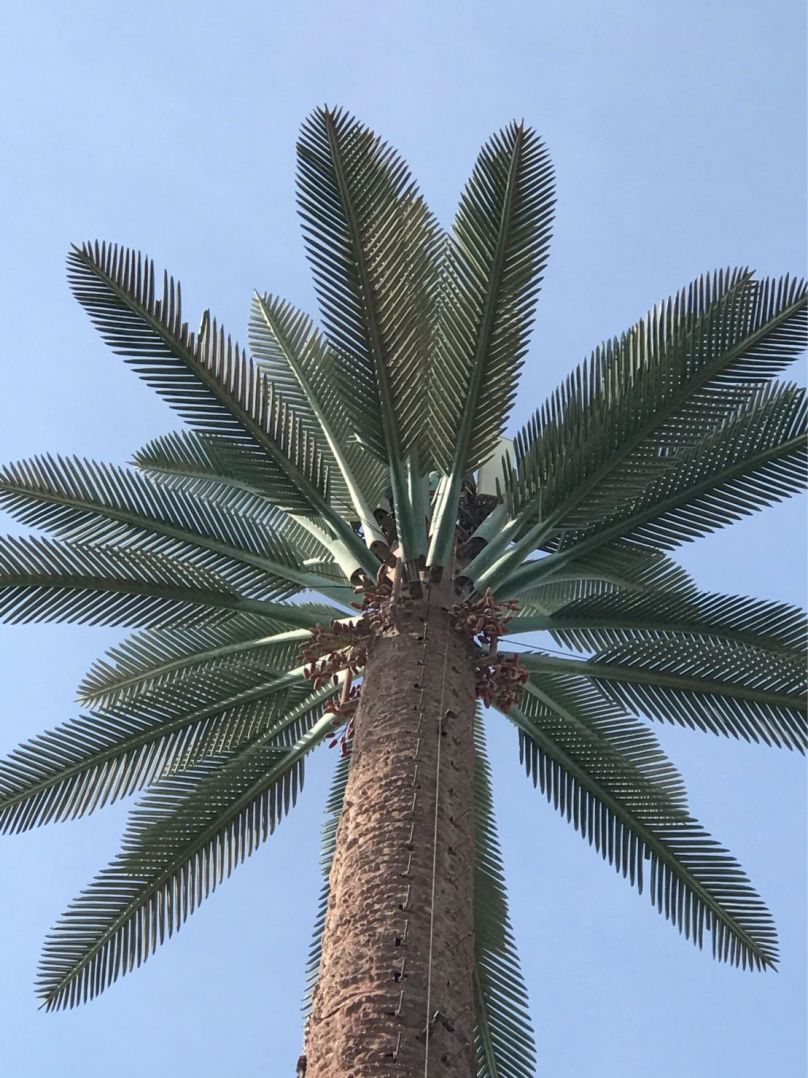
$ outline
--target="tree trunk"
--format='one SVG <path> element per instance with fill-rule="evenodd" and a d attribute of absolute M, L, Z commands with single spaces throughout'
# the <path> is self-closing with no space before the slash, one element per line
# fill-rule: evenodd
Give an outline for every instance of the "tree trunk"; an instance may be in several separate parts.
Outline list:
<path fill-rule="evenodd" d="M 364 1078 L 439 1075 L 443 1078 L 470 1078 L 474 1075 L 473 914 L 474 814 L 473 788 L 475 679 L 470 646 L 449 624 L 450 585 L 433 585 L 429 599 L 399 598 L 393 612 L 394 625 L 370 643 L 360 704 L 356 713 L 352 763 L 335 849 L 319 979 L 314 992 L 305 1048 L 305 1078 Z"/>

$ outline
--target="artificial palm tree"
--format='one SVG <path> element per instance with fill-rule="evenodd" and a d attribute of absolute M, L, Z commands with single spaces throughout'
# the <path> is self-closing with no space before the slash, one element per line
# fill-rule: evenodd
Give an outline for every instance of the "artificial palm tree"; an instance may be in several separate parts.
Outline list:
<path fill-rule="evenodd" d="M 0 478 L 1 503 L 20 521 L 52 537 L 6 539 L 0 548 L 0 609 L 9 620 L 69 620 L 140 628 L 93 667 L 79 689 L 87 713 L 19 747 L 0 770 L 0 819 L 8 831 L 77 816 L 147 786 L 117 858 L 71 906 L 48 940 L 38 983 L 43 1004 L 58 1009 L 91 998 L 144 959 L 279 822 L 297 798 L 306 756 L 324 742 L 338 747 L 324 833 L 324 886 L 311 954 L 309 1015 L 301 1069 L 309 1077 L 356 1075 L 532 1076 L 535 1060 L 524 989 L 509 924 L 478 707 L 490 705 L 515 726 L 526 773 L 590 844 L 700 947 L 708 930 L 715 957 L 755 969 L 776 962 L 776 936 L 769 915 L 734 859 L 689 815 L 680 777 L 637 715 L 803 751 L 804 618 L 784 604 L 700 592 L 666 552 L 794 492 L 804 484 L 804 391 L 774 380 L 801 349 L 806 325 L 806 287 L 792 280 L 760 281 L 744 270 L 706 275 L 591 355 L 509 443 L 502 442 L 548 249 L 554 198 L 547 151 L 528 128 L 511 124 L 483 148 L 448 236 L 439 229 L 397 154 L 345 113 L 320 108 L 306 121 L 299 142 L 299 209 L 322 310 L 323 330 L 275 295 L 255 295 L 250 322 L 252 361 L 206 313 L 196 334 L 182 320 L 179 286 L 139 254 L 102 243 L 73 248 L 68 259 L 71 287 L 106 341 L 179 412 L 190 428 L 149 443 L 128 468 L 46 456 L 5 467 Z M 506 651 L 507 638 L 541 631 L 555 647 Z"/>

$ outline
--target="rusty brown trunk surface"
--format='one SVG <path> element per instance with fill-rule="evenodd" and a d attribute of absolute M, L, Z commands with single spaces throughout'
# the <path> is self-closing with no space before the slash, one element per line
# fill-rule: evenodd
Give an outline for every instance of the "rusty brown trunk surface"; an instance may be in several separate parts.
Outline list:
<path fill-rule="evenodd" d="M 453 601 L 447 586 L 433 586 L 429 599 L 400 599 L 396 608 L 396 625 L 370 645 L 360 705 L 356 714 L 352 764 L 330 878 L 330 897 L 324 935 L 321 966 L 306 1035 L 306 1078 L 424 1076 L 428 1022 L 428 1075 L 443 1078 L 474 1078 L 473 913 L 473 750 L 474 678 L 469 644 L 450 627 L 447 609 Z M 437 800 L 437 839 L 434 843 Z"/>

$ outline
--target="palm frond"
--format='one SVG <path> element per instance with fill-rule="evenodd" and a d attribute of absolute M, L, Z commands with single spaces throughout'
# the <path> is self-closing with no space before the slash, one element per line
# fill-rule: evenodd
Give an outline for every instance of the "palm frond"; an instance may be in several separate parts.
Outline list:
<path fill-rule="evenodd" d="M 271 471 L 264 458 L 246 450 L 237 440 L 219 435 L 201 434 L 195 431 L 182 430 L 163 435 L 151 440 L 133 455 L 132 464 L 170 488 L 204 492 L 211 495 L 217 491 L 221 498 L 228 500 L 239 493 L 251 499 L 255 512 L 272 512 L 276 517 L 288 520 L 288 515 L 274 505 Z"/>
<path fill-rule="evenodd" d="M 303 780 L 303 757 L 328 734 L 332 718 L 317 706 L 308 713 L 294 743 L 269 733 L 231 752 L 198 763 L 193 767 L 156 785 L 135 811 L 123 842 L 122 853 L 68 909 L 47 940 L 38 978 L 38 991 L 46 1010 L 69 1008 L 96 996 L 123 974 L 140 965 L 183 924 L 204 898 L 270 835 L 295 802 Z"/>
<path fill-rule="evenodd" d="M 681 780 L 649 730 L 604 698 L 580 677 L 563 673 L 544 673 L 529 685 L 521 706 L 508 713 L 520 732 L 520 749 L 527 773 L 555 806 L 596 850 L 641 892 L 647 883 L 652 904 L 688 938 L 701 948 L 705 930 L 711 931 L 713 956 L 745 968 L 765 968 L 777 962 L 776 932 L 769 914 L 736 861 L 688 813 Z"/>
<path fill-rule="evenodd" d="M 352 757 L 350 753 L 338 757 L 325 808 L 325 819 L 322 826 L 320 864 L 323 881 L 318 899 L 317 911 L 306 965 L 303 1010 L 304 1017 L 308 1016 L 311 1009 L 312 997 L 319 973 L 322 951 L 322 945 L 330 891 L 329 880 L 336 844 L 336 836 L 349 776 Z"/>
<path fill-rule="evenodd" d="M 542 273 L 546 263 L 554 201 L 552 171 L 547 150 L 531 129 L 514 123 L 497 134 L 483 147 L 460 203 L 449 242 L 444 273 L 441 282 L 440 306 L 430 399 L 433 446 L 437 462 L 444 473 L 469 472 L 480 466 L 491 454 L 503 431 L 516 389 L 516 377 L 523 361 Z"/>
<path fill-rule="evenodd" d="M 265 470 L 259 458 L 247 455 L 234 441 L 225 438 L 197 435 L 193 432 L 180 432 L 154 439 L 135 454 L 132 462 L 162 484 L 226 504 L 238 512 L 245 511 L 260 517 L 271 515 L 273 527 L 300 553 L 308 552 L 308 558 L 324 562 L 333 561 L 347 581 L 353 576 L 356 560 L 353 549 L 334 536 L 325 520 L 311 515 L 291 515 L 278 510 L 272 502 L 271 486 L 267 485 Z"/>
<path fill-rule="evenodd" d="M 487 461 L 501 437 L 517 387 L 517 378 L 526 350 L 536 299 L 547 256 L 554 203 L 552 167 L 546 149 L 530 128 L 514 123 L 493 137 L 483 148 L 462 198 L 449 241 L 441 283 L 434 360 L 430 369 L 429 407 L 432 450 L 438 468 L 451 479 L 446 499 L 433 524 L 429 564 L 445 566 L 454 533 L 459 492 L 463 476 Z"/>
<path fill-rule="evenodd" d="M 559 525 L 581 527 L 608 514 L 615 500 L 639 493 L 661 476 L 675 453 L 694 447 L 731 416 L 750 389 L 757 390 L 792 362 L 806 345 L 806 283 L 791 278 L 754 280 L 746 270 L 734 270 L 702 276 L 677 295 L 659 305 L 621 337 L 596 349 L 589 362 L 574 372 L 515 438 L 515 469 L 506 471 L 504 487 L 512 516 L 541 521 L 544 535 Z"/>
<path fill-rule="evenodd" d="M 68 275 L 73 291 L 110 347 L 129 361 L 137 372 L 192 424 L 206 433 L 223 435 L 238 440 L 243 449 L 273 464 L 279 497 L 300 513 L 309 511 L 327 498 L 326 476 L 320 459 L 311 455 L 298 428 L 291 433 L 292 445 L 282 445 L 275 441 L 273 403 L 265 379 L 250 366 L 244 352 L 214 323 L 205 318 L 197 335 L 182 322 L 181 289 L 174 279 L 165 274 L 161 299 L 156 298 L 154 264 L 137 253 L 112 245 L 87 244 L 73 248 L 68 257 Z M 299 428 L 299 422 L 288 412 L 286 425 Z"/>
<path fill-rule="evenodd" d="M 50 620 L 112 625 L 175 625 L 191 620 L 218 620 L 235 612 L 284 617 L 288 624 L 309 627 L 318 619 L 300 607 L 240 596 L 222 577 L 201 566 L 189 565 L 179 558 L 118 547 L 89 546 L 34 538 L 0 538 L 0 618 L 15 623 Z"/>
<path fill-rule="evenodd" d="M 308 559 L 328 560 L 331 537 L 326 531 L 326 522 L 316 517 L 294 517 L 280 510 L 272 503 L 266 483 L 259 468 L 255 468 L 255 459 L 244 454 L 237 443 L 225 438 L 201 435 L 188 431 L 170 433 L 152 440 L 134 454 L 132 463 L 160 483 L 172 489 L 184 490 L 221 503 L 236 512 L 266 521 L 266 526 L 278 533 L 301 556 Z M 317 539 L 318 529 L 323 536 Z"/>
<path fill-rule="evenodd" d="M 618 504 L 610 515 L 588 529 L 566 533 L 558 551 L 521 567 L 498 581 L 502 594 L 518 594 L 570 560 L 616 541 L 629 541 L 650 549 L 667 551 L 795 494 L 805 487 L 808 452 L 806 441 L 806 395 L 803 389 L 774 387 L 761 390 L 733 419 L 694 449 L 682 454 L 640 497 Z"/>
<path fill-rule="evenodd" d="M 243 594 L 261 594 L 268 599 L 285 599 L 304 588 L 316 588 L 318 579 L 302 569 L 301 560 L 285 538 L 268 527 L 267 513 L 255 518 L 217 500 L 160 485 L 138 472 L 86 460 L 48 456 L 8 465 L 0 473 L 0 505 L 26 526 L 43 529 L 71 542 L 87 545 L 121 545 L 127 548 L 180 557 L 187 564 L 210 568 Z"/>
<path fill-rule="evenodd" d="M 338 425 L 345 415 L 345 406 L 337 391 L 335 366 L 337 358 L 308 315 L 281 298 L 268 294 L 255 294 L 251 302 L 249 324 L 249 343 L 255 363 L 299 415 L 304 428 L 321 442 L 324 434 L 323 418 L 330 429 L 339 429 L 341 440 L 346 437 L 347 431 Z"/>
<path fill-rule="evenodd" d="M 737 642 L 683 638 L 626 643 L 596 654 L 591 660 L 566 659 L 536 654 L 520 654 L 521 661 L 538 676 L 557 674 L 582 675 L 591 679 L 608 698 L 653 719 L 658 719 L 728 736 L 804 751 L 808 738 L 805 707 L 805 659 L 766 652 Z"/>
<path fill-rule="evenodd" d="M 290 629 L 279 619 L 257 617 L 252 615 L 236 615 L 222 623 L 211 625 L 191 625 L 173 630 L 155 629 L 135 634 L 112 648 L 104 658 L 96 661 L 79 686 L 78 699 L 98 709 L 116 706 L 140 692 L 157 690 L 172 682 L 193 679 L 204 669 L 210 673 L 220 667 L 289 669 L 297 664 L 297 656 L 304 640 L 310 637 L 310 631 L 304 628 Z M 329 624 L 335 613 L 323 608 L 323 622 Z M 319 612 L 319 608 L 308 605 L 303 609 Z"/>
<path fill-rule="evenodd" d="M 427 469 L 426 379 L 433 293 L 441 234 L 400 156 L 367 128 L 345 113 L 320 107 L 304 122 L 298 143 L 298 205 L 326 333 L 335 350 L 340 392 L 351 412 L 355 431 L 369 449 L 389 465 L 398 532 L 406 562 L 426 552 L 413 548 L 421 539 L 406 496 L 404 463 L 412 457 L 420 475 Z"/>
<path fill-rule="evenodd" d="M 348 517 L 358 516 L 364 529 L 376 530 L 372 512 L 381 502 L 387 483 L 386 471 L 373 455 L 363 451 L 351 436 L 352 424 L 348 407 L 339 392 L 337 356 L 314 327 L 310 318 L 287 302 L 267 294 L 255 296 L 252 303 L 250 322 L 250 344 L 258 366 L 291 404 L 306 428 L 324 444 L 323 450 L 329 465 L 332 502 Z"/>
<path fill-rule="evenodd" d="M 305 121 L 298 144 L 298 204 L 326 330 L 336 352 L 342 397 L 352 410 L 357 432 L 381 459 L 403 459 L 410 451 L 418 456 L 423 449 L 426 354 L 439 230 L 419 195 L 407 167 L 398 154 L 371 131 L 344 112 L 320 108 Z"/>
<path fill-rule="evenodd" d="M 304 432 L 299 418 L 248 360 L 244 352 L 205 314 L 198 335 L 191 332 L 182 320 L 180 285 L 164 274 L 162 298 L 156 299 L 154 263 L 135 252 L 113 245 L 95 243 L 73 248 L 68 257 L 68 276 L 73 292 L 111 348 L 126 359 L 142 377 L 199 431 L 236 440 L 247 455 L 255 456 L 271 478 L 275 503 L 285 511 L 325 516 L 338 535 L 358 552 L 362 564 L 363 548 L 345 522 L 329 505 L 328 474 L 318 448 Z M 372 571 L 371 561 L 364 566 Z"/>
<path fill-rule="evenodd" d="M 0 830 L 15 832 L 27 830 L 41 824 L 82 816 L 188 767 L 200 759 L 230 749 L 263 730 L 284 728 L 309 688 L 282 671 L 267 669 L 263 674 L 226 681 L 220 677 L 200 676 L 195 685 L 138 698 L 135 706 L 105 709 L 74 719 L 21 745 L 0 766 Z"/>
<path fill-rule="evenodd" d="M 762 391 L 721 429 L 684 455 L 651 485 L 639 499 L 624 503 L 597 525 L 602 538 L 611 533 L 655 549 L 671 549 L 786 498 L 806 487 L 806 420 L 808 413 L 804 389 L 776 387 Z M 566 542 L 576 543 L 579 537 L 572 534 Z"/>
<path fill-rule="evenodd" d="M 476 1014 L 475 1045 L 478 1078 L 531 1078 L 535 1073 L 536 1058 L 533 1032 L 529 1014 L 527 994 L 509 920 L 503 868 L 493 811 L 490 770 L 479 707 L 475 719 L 475 864 L 474 887 L 475 963 L 474 981 Z"/>
<path fill-rule="evenodd" d="M 519 610 L 525 616 L 549 614 L 572 602 L 602 595 L 633 594 L 666 591 L 683 597 L 696 591 L 696 586 L 687 571 L 663 554 L 625 543 L 616 542 L 603 549 L 594 549 L 588 554 L 572 560 L 534 585 L 521 592 L 519 598 Z"/>
<path fill-rule="evenodd" d="M 665 639 L 671 636 L 705 637 L 740 641 L 755 647 L 800 657 L 805 655 L 808 639 L 805 614 L 801 609 L 783 603 L 755 600 L 750 598 L 706 593 L 644 592 L 612 591 L 575 600 L 546 614 L 521 614 L 512 618 L 508 626 L 508 634 L 531 631 L 549 631 L 558 643 L 581 650 L 600 651 L 619 644 Z"/>

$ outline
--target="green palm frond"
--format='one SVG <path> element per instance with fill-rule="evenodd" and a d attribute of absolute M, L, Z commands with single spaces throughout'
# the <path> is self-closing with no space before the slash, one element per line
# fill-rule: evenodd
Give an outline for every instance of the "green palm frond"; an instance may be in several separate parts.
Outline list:
<path fill-rule="evenodd" d="M 342 397 L 352 410 L 357 433 L 381 459 L 403 459 L 408 453 L 421 454 L 425 437 L 423 411 L 429 325 L 440 231 L 419 195 L 408 169 L 398 154 L 362 124 L 343 112 L 320 108 L 305 121 L 298 144 L 298 204 L 327 334 L 335 349 Z"/>
<path fill-rule="evenodd" d="M 649 730 L 600 695 L 581 678 L 563 673 L 543 673 L 540 681 L 530 682 L 521 707 L 508 713 L 520 732 L 520 749 L 528 774 L 552 803 L 614 868 L 642 892 L 647 883 L 651 902 L 687 937 L 701 948 L 705 930 L 711 931 L 713 956 L 745 968 L 765 968 L 777 962 L 776 932 L 769 914 L 736 861 L 688 813 L 681 780 Z"/>
<path fill-rule="evenodd" d="M 512 516 L 542 518 L 544 533 L 558 525 L 579 526 L 608 515 L 614 500 L 640 493 L 663 473 L 673 453 L 696 446 L 731 415 L 747 393 L 783 370 L 805 348 L 807 287 L 791 278 L 755 280 L 744 270 L 734 270 L 700 277 L 688 288 L 658 306 L 620 338 L 599 347 L 586 365 L 576 370 L 515 438 L 515 469 L 506 474 L 505 489 Z"/>
<path fill-rule="evenodd" d="M 578 649 L 601 651 L 615 645 L 680 635 L 734 640 L 757 647 L 802 658 L 808 646 L 805 614 L 801 609 L 783 603 L 760 601 L 749 598 L 706 593 L 644 592 L 616 591 L 578 599 L 545 614 L 520 614 L 512 618 L 508 626 L 508 634 L 531 631 L 549 631 L 558 643 Z"/>
<path fill-rule="evenodd" d="M 489 458 L 501 437 L 516 390 L 517 378 L 526 351 L 535 303 L 548 251 L 554 202 L 552 167 L 546 149 L 531 129 L 514 123 L 493 137 L 483 148 L 460 204 L 449 241 L 440 288 L 434 360 L 431 366 L 429 400 L 432 449 L 437 466 L 450 480 L 440 512 L 436 512 L 428 562 L 438 567 L 446 564 L 454 533 L 459 493 L 464 476 Z"/>
<path fill-rule="evenodd" d="M 502 433 L 516 390 L 516 377 L 523 361 L 541 277 L 547 258 L 554 201 L 552 171 L 547 150 L 531 129 L 514 123 L 491 138 L 481 152 L 460 203 L 449 242 L 442 280 L 430 400 L 435 458 L 444 474 L 472 471 L 490 457 Z"/>
<path fill-rule="evenodd" d="M 264 378 L 248 362 L 246 355 L 216 324 L 205 317 L 198 334 L 193 334 L 182 320 L 181 289 L 174 279 L 165 274 L 161 299 L 156 297 L 154 263 L 134 252 L 112 245 L 87 244 L 73 249 L 68 256 L 68 277 L 75 294 L 109 345 L 131 363 L 137 372 L 194 426 L 207 433 L 223 435 L 238 440 L 245 451 L 259 456 L 274 468 L 280 507 L 307 513 L 327 500 L 327 475 L 317 453 L 311 454 L 294 413 L 288 412 L 279 427 L 289 426 L 291 432 L 277 440 L 278 417 L 273 415 L 276 405 Z"/>
<path fill-rule="evenodd" d="M 582 675 L 594 680 L 601 691 L 612 700 L 652 718 L 728 736 L 803 751 L 808 743 L 806 720 L 806 680 L 804 659 L 764 651 L 735 642 L 685 638 L 625 643 L 594 655 L 591 660 L 575 660 L 535 654 L 520 654 L 520 658 L 537 679 L 554 674 Z"/>
<path fill-rule="evenodd" d="M 313 324 L 307 316 L 283 301 L 268 297 L 252 297 L 249 326 L 249 342 L 256 369 L 262 373 L 279 397 L 287 403 L 299 420 L 301 429 L 317 447 L 328 470 L 330 501 L 342 515 L 350 517 L 354 511 L 337 458 L 315 411 L 316 404 L 309 393 L 301 387 L 292 364 L 305 350 L 321 352 L 312 363 L 327 366 L 328 358 L 324 344 L 315 334 Z"/>
<path fill-rule="evenodd" d="M 200 673 L 195 683 L 162 689 L 70 721 L 18 747 L 0 766 L 0 830 L 25 831 L 42 823 L 83 815 L 188 767 L 201 758 L 227 750 L 262 731 L 284 727 L 301 698 L 307 697 L 308 687 L 301 678 L 281 669 L 266 668 L 262 674 L 252 671 L 226 678 L 214 673 Z"/>
<path fill-rule="evenodd" d="M 133 455 L 132 464 L 170 488 L 200 491 L 210 494 L 217 492 L 227 500 L 240 493 L 251 498 L 256 512 L 270 511 L 280 518 L 289 519 L 288 515 L 277 508 L 274 502 L 274 491 L 271 468 L 262 457 L 246 449 L 235 439 L 218 435 L 201 434 L 195 431 L 182 430 L 163 435 L 151 440 Z"/>
<path fill-rule="evenodd" d="M 476 1009 L 475 1048 L 477 1064 L 477 1078 L 533 1078 L 536 1061 L 534 1039 L 529 1015 L 527 991 L 523 978 L 509 920 L 503 868 L 493 809 L 490 772 L 479 706 L 475 720 L 475 863 L 474 896 L 475 952 L 475 1003 Z"/>
<path fill-rule="evenodd" d="M 130 542 L 135 534 L 161 524 L 175 527 L 182 543 L 209 537 L 245 553 L 266 554 L 273 560 L 295 568 L 300 560 L 294 543 L 283 534 L 281 526 L 285 514 L 256 498 L 213 499 L 199 493 L 193 497 L 157 483 L 142 473 L 114 465 L 79 458 L 47 455 L 7 465 L 0 472 L 0 505 L 27 526 L 44 529 L 77 542 Z M 103 532 L 96 519 L 107 510 L 109 524 Z"/>
<path fill-rule="evenodd" d="M 660 552 L 617 540 L 603 547 L 595 545 L 578 553 L 561 564 L 554 562 L 537 581 L 520 592 L 520 603 L 557 604 L 557 598 L 569 603 L 572 599 L 619 589 L 632 590 L 694 590 L 696 586 L 685 569 Z M 511 551 L 506 542 L 503 549 L 499 535 L 464 568 L 464 577 L 475 582 L 478 591 L 485 590 L 481 582 L 496 563 L 501 564 Z M 540 565 L 537 560 L 524 564 L 532 570 Z M 578 589 L 572 591 L 566 586 L 575 583 Z M 495 585 L 494 590 L 502 594 L 501 586 Z"/>
<path fill-rule="evenodd" d="M 310 1013 L 313 993 L 319 973 L 322 951 L 322 946 L 330 889 L 329 882 L 336 844 L 336 836 L 349 776 L 352 757 L 349 753 L 338 757 L 325 808 L 325 817 L 321 832 L 321 845 L 320 866 L 323 881 L 318 899 L 317 910 L 306 966 L 303 1012 L 305 1018 Z"/>
<path fill-rule="evenodd" d="M 428 351 L 434 286 L 441 243 L 441 231 L 420 196 L 403 160 L 367 128 L 343 112 L 319 108 L 304 123 L 298 143 L 298 205 L 326 333 L 335 350 L 340 393 L 351 411 L 355 433 L 389 468 L 399 536 L 407 562 L 425 553 L 424 523 L 415 520 L 406 491 L 405 462 L 410 459 L 418 476 L 426 471 L 427 445 L 426 400 Z"/>
<path fill-rule="evenodd" d="M 280 510 L 272 503 L 265 477 L 254 457 L 245 454 L 236 442 L 222 437 L 200 435 L 191 431 L 180 431 L 161 436 L 150 441 L 134 454 L 132 463 L 163 485 L 201 495 L 212 501 L 220 502 L 232 510 L 265 522 L 264 526 L 278 534 L 304 559 L 329 559 L 329 545 L 332 540 L 322 519 L 308 516 L 294 517 Z"/>
<path fill-rule="evenodd" d="M 505 461 L 504 486 L 511 519 L 498 537 L 467 572 L 484 587 L 498 584 L 534 548 L 554 548 L 566 529 L 591 526 L 613 510 L 615 504 L 640 495 L 673 464 L 680 453 L 697 446 L 794 359 L 805 345 L 807 284 L 789 279 L 755 281 L 747 271 L 735 270 L 701 277 L 678 295 L 660 305 L 622 337 L 599 348 L 588 363 L 574 372 L 514 440 L 515 467 Z M 512 539 L 519 539 L 515 547 L 505 550 Z M 490 569 L 496 557 L 501 559 L 496 569 Z"/>
<path fill-rule="evenodd" d="M 804 389 L 777 386 L 760 392 L 724 426 L 693 449 L 686 452 L 637 499 L 625 502 L 597 525 L 603 540 L 610 532 L 656 549 L 672 549 L 804 489 L 806 481 L 806 397 Z M 567 541 L 578 542 L 577 535 Z"/>
<path fill-rule="evenodd" d="M 273 599 L 285 599 L 305 588 L 315 588 L 323 581 L 303 569 L 297 554 L 283 536 L 270 530 L 266 513 L 255 519 L 199 492 L 192 496 L 186 491 L 168 489 L 138 472 L 75 458 L 41 457 L 8 466 L 0 472 L 0 505 L 25 525 L 49 531 L 62 539 L 85 545 L 113 545 L 181 558 L 185 563 L 211 569 L 242 593 Z"/>
<path fill-rule="evenodd" d="M 113 684 L 107 694 L 107 703 L 92 709 L 98 714 L 115 716 L 124 720 L 145 718 L 158 724 L 199 715 L 206 716 L 211 709 L 216 713 L 232 706 L 292 687 L 298 688 L 309 683 L 298 655 L 299 642 L 287 640 L 266 645 L 259 639 L 251 649 L 249 644 L 243 654 L 243 662 L 233 661 L 231 657 L 206 659 L 202 656 L 196 666 L 180 667 L 165 674 L 164 664 L 157 662 L 154 678 L 147 669 L 141 679 L 124 686 L 122 692 Z"/>
<path fill-rule="evenodd" d="M 663 554 L 624 543 L 615 542 L 604 549 L 594 549 L 590 554 L 574 559 L 520 594 L 519 604 L 520 616 L 547 615 L 575 601 L 589 599 L 602 595 L 640 595 L 645 593 L 674 592 L 682 598 L 696 591 L 696 586 L 687 571 Z"/>
<path fill-rule="evenodd" d="M 250 344 L 259 367 L 292 405 L 306 428 L 325 446 L 323 450 L 329 465 L 332 501 L 348 517 L 357 516 L 365 530 L 377 531 L 372 512 L 382 501 L 387 484 L 386 470 L 373 455 L 363 450 L 352 437 L 352 424 L 348 407 L 339 392 L 337 356 L 314 327 L 308 316 L 288 303 L 270 295 L 260 295 L 253 298 L 250 321 Z"/>
<path fill-rule="evenodd" d="M 572 559 L 615 541 L 629 541 L 653 549 L 668 550 L 736 521 L 755 511 L 789 497 L 805 488 L 808 447 L 806 440 L 806 395 L 803 389 L 777 386 L 761 390 L 726 424 L 695 448 L 682 453 L 640 496 L 617 505 L 609 516 L 586 530 L 566 533 L 559 551 L 529 563 L 502 579 L 503 569 L 493 573 L 502 594 L 517 594 Z"/>
<path fill-rule="evenodd" d="M 306 313 L 281 298 L 268 294 L 255 294 L 251 302 L 249 324 L 249 344 L 256 365 L 294 409 L 306 431 L 319 441 L 324 439 L 323 417 L 329 430 L 338 431 L 338 441 L 347 440 L 347 431 L 344 425 L 345 405 L 338 393 L 336 382 L 336 356 Z M 344 507 L 350 512 L 351 504 L 343 491 Z M 336 467 L 336 458 L 331 454 L 331 464 Z"/>
<path fill-rule="evenodd" d="M 198 435 L 194 432 L 179 432 L 154 439 L 135 454 L 132 462 L 161 484 L 223 503 L 235 510 L 263 519 L 302 555 L 324 562 L 332 561 L 347 581 L 353 576 L 356 559 L 353 549 L 332 535 L 325 520 L 311 515 L 290 515 L 276 508 L 272 500 L 272 488 L 260 459 L 247 454 L 236 442 L 226 438 Z"/>
<path fill-rule="evenodd" d="M 318 620 L 302 608 L 240 596 L 222 577 L 205 568 L 188 564 L 179 558 L 115 546 L 88 546 L 42 539 L 6 537 L 0 540 L 0 618 L 15 623 L 49 620 L 111 625 L 174 625 L 193 620 L 216 620 L 237 612 L 284 617 L 290 625 L 309 627 Z"/>
<path fill-rule="evenodd" d="M 270 835 L 295 802 L 303 777 L 303 757 L 328 734 L 332 718 L 318 705 L 307 712 L 294 742 L 269 733 L 231 752 L 203 761 L 152 788 L 135 811 L 123 842 L 122 853 L 68 909 L 47 940 L 38 978 L 38 991 L 46 1010 L 61 1009 L 91 999 L 126 972 L 141 965 L 165 939 L 175 933 L 205 897 Z"/>
<path fill-rule="evenodd" d="M 211 625 L 193 625 L 172 630 L 154 629 L 134 635 L 111 649 L 104 658 L 96 661 L 79 686 L 78 697 L 83 703 L 102 708 L 118 704 L 139 692 L 158 690 L 171 682 L 196 678 L 202 667 L 209 672 L 219 667 L 288 669 L 297 665 L 296 657 L 304 641 L 311 636 L 305 628 L 289 629 L 280 618 L 262 618 L 250 615 L 236 615 L 222 623 Z M 328 625 L 337 611 L 306 605 L 304 609 L 311 612 L 323 612 L 322 620 Z"/>
<path fill-rule="evenodd" d="M 300 420 L 219 326 L 205 315 L 198 335 L 191 332 L 182 320 L 180 285 L 165 274 L 161 299 L 156 298 L 154 265 L 139 254 L 113 245 L 88 244 L 73 249 L 68 257 L 68 276 L 75 295 L 112 349 L 125 358 L 141 376 L 199 431 L 234 438 L 248 455 L 255 455 L 272 480 L 275 503 L 286 511 L 323 516 L 364 563 L 363 548 L 348 525 L 329 505 L 327 472 L 319 450 L 303 430 Z"/>

